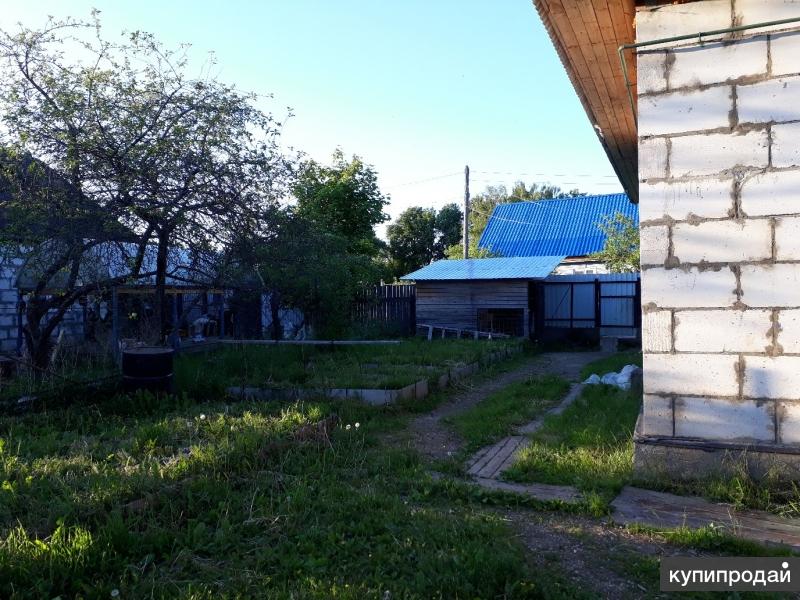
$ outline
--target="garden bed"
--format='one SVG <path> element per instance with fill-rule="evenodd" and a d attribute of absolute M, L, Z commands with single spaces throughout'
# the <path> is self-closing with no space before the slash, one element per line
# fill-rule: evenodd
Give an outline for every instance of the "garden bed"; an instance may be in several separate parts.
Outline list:
<path fill-rule="evenodd" d="M 321 354 L 310 353 L 307 348 L 300 351 L 268 346 L 260 348 L 261 352 L 243 359 L 253 361 L 245 368 L 244 383 L 226 386 L 225 393 L 234 397 L 265 400 L 272 399 L 291 400 L 319 396 L 330 398 L 352 398 L 374 405 L 390 404 L 399 400 L 421 399 L 427 396 L 431 388 L 443 389 L 451 382 L 472 374 L 484 363 L 491 362 L 521 350 L 522 346 L 520 342 L 463 342 L 456 340 L 432 341 L 406 341 L 396 346 L 365 349 L 341 348 Z M 293 355 L 295 360 L 290 371 L 282 373 L 272 367 L 272 361 L 277 363 L 284 360 L 286 354 Z M 264 376 L 266 370 L 270 374 L 265 384 L 258 385 L 253 380 Z M 251 350 L 251 346 L 236 351 Z"/>

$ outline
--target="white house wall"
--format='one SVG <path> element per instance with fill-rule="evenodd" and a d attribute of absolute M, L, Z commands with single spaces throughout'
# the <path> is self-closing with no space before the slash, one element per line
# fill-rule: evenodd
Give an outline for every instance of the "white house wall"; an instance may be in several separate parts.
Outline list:
<path fill-rule="evenodd" d="M 644 371 L 645 402 L 641 428 L 642 438 L 672 438 L 765 445 L 800 446 L 800 319 L 800 48 L 799 23 L 776 28 L 723 35 L 698 45 L 696 40 L 663 44 L 659 50 L 640 50 L 638 61 L 638 105 Z M 683 4 L 640 7 L 637 11 L 637 42 L 664 37 L 800 16 L 800 0 L 707 0 Z"/>

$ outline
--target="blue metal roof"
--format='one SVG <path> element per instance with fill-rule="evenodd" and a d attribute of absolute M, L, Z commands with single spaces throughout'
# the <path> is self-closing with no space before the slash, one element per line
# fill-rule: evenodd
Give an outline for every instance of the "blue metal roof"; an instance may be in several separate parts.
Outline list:
<path fill-rule="evenodd" d="M 501 204 L 496 206 L 479 241 L 479 246 L 505 257 L 536 256 L 584 256 L 602 250 L 606 237 L 597 226 L 604 215 L 612 216 L 618 212 L 630 216 L 638 226 L 638 205 L 630 203 L 627 194 L 615 194 Z"/>
<path fill-rule="evenodd" d="M 564 258 L 564 256 L 539 256 L 535 257 L 499 258 L 448 260 L 440 260 L 402 277 L 401 279 L 420 281 L 445 280 L 486 280 L 509 279 L 542 279 L 548 276 Z"/>

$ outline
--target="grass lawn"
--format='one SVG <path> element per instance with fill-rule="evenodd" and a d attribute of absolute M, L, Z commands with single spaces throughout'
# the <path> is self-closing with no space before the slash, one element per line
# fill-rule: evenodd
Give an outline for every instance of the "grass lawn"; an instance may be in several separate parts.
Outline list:
<path fill-rule="evenodd" d="M 569 390 L 570 384 L 561 378 L 551 375 L 543 375 L 529 378 L 512 384 L 492 394 L 471 409 L 455 416 L 448 421 L 467 443 L 467 449 L 473 451 L 512 433 L 515 426 L 527 423 L 556 405 Z"/>
<path fill-rule="evenodd" d="M 586 494 L 593 512 L 601 514 L 608 511 L 608 504 L 624 485 L 629 483 L 632 475 L 633 432 L 641 400 L 630 393 L 611 386 L 597 385 L 586 387 L 579 398 L 561 414 L 547 417 L 542 428 L 532 436 L 532 444 L 520 453 L 518 460 L 505 474 L 508 479 L 516 481 L 574 485 Z"/>
<path fill-rule="evenodd" d="M 178 388 L 194 396 L 203 396 L 210 392 L 222 396 L 227 387 L 233 385 L 248 385 L 268 387 L 355 388 L 395 389 L 426 378 L 433 380 L 450 368 L 465 365 L 485 358 L 489 353 L 520 345 L 515 341 L 501 341 L 439 340 L 429 341 L 414 339 L 391 345 L 324 346 L 289 345 L 273 346 L 226 346 L 212 353 L 182 355 L 176 362 L 175 371 Z"/>
<path fill-rule="evenodd" d="M 603 375 L 610 372 L 619 372 L 625 365 L 632 364 L 642 367 L 642 353 L 638 350 L 631 350 L 616 353 L 589 363 L 582 368 L 581 373 L 581 380 L 584 380 L 593 374 Z"/>

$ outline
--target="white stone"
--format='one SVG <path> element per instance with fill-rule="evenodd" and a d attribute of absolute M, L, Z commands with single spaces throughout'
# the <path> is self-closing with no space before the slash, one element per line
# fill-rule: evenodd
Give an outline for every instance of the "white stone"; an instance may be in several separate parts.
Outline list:
<path fill-rule="evenodd" d="M 800 123 L 792 123 L 788 124 L 774 125 L 772 128 L 772 165 L 777 168 L 800 166 Z"/>
<path fill-rule="evenodd" d="M 667 175 L 667 159 L 668 155 L 667 146 L 667 140 L 664 138 L 650 138 L 640 140 L 638 150 L 638 157 L 639 179 L 644 180 L 654 178 L 665 178 Z"/>
<path fill-rule="evenodd" d="M 796 32 L 777 34 L 773 35 L 770 40 L 771 60 L 771 71 L 773 76 L 794 73 L 800 73 L 800 33 Z"/>
<path fill-rule="evenodd" d="M 591 374 L 583 383 L 589 385 L 596 385 L 601 383 L 601 379 L 599 375 L 595 374 Z"/>
<path fill-rule="evenodd" d="M 670 311 L 647 311 L 642 314 L 642 346 L 644 352 L 670 352 L 672 348 L 672 315 Z"/>
<path fill-rule="evenodd" d="M 739 356 L 719 354 L 644 354 L 644 393 L 681 394 L 717 396 L 734 396 L 738 394 L 738 383 L 736 369 Z"/>
<path fill-rule="evenodd" d="M 668 216 L 676 220 L 683 220 L 692 215 L 707 218 L 721 218 L 728 217 L 733 209 L 733 180 L 728 178 L 720 179 L 715 178 L 675 183 L 643 184 L 639 186 L 640 198 L 640 221 L 644 222 Z"/>
<path fill-rule="evenodd" d="M 800 170 L 772 172 L 752 176 L 744 181 L 740 193 L 742 212 L 748 216 L 766 216 L 788 214 L 800 214 Z"/>
<path fill-rule="evenodd" d="M 653 7 L 638 7 L 636 14 L 636 42 L 649 41 L 662 38 L 695 33 L 699 31 L 706 31 L 726 28 L 731 26 L 731 7 L 730 0 L 707 0 L 701 3 L 686 3 L 671 5 L 664 5 Z M 664 44 L 670 46 L 675 42 Z"/>
<path fill-rule="evenodd" d="M 756 261 L 770 258 L 772 253 L 771 242 L 771 225 L 767 219 L 737 221 L 731 220 L 702 222 L 698 224 L 681 223 L 673 226 L 672 238 L 673 244 L 673 254 L 683 263 Z"/>
<path fill-rule="evenodd" d="M 753 131 L 746 134 L 718 134 L 683 136 L 672 139 L 672 145 L 670 157 L 670 172 L 673 177 L 711 175 L 723 172 L 736 167 L 746 167 L 765 168 L 769 163 L 769 139 L 766 131 Z"/>
<path fill-rule="evenodd" d="M 776 260 L 783 261 L 787 261 L 800 260 L 800 217 L 783 217 L 776 220 L 775 232 L 776 252 Z"/>
<path fill-rule="evenodd" d="M 784 444 L 800 444 L 800 403 L 791 401 L 782 401 L 777 403 L 778 421 L 779 443 Z"/>
<path fill-rule="evenodd" d="M 671 398 L 656 395 L 646 394 L 643 398 L 642 425 L 642 433 L 647 436 L 668 437 L 673 437 L 673 423 L 672 402 Z"/>
<path fill-rule="evenodd" d="M 666 60 L 666 51 L 646 52 L 637 53 L 637 94 L 664 92 L 667 87 L 667 80 L 665 76 Z"/>
<path fill-rule="evenodd" d="M 771 343 L 771 310 L 702 310 L 700 311 L 680 311 L 675 314 L 675 351 L 682 352 L 763 352 Z"/>
<path fill-rule="evenodd" d="M 724 82 L 748 76 L 766 75 L 768 56 L 766 35 L 730 43 L 712 42 L 701 45 L 674 49 L 674 61 L 669 72 L 669 85 L 670 89 Z"/>
<path fill-rule="evenodd" d="M 780 310 L 777 317 L 779 326 L 777 336 L 777 343 L 782 349 L 783 353 L 792 354 L 800 354 L 800 310 L 796 309 L 789 309 L 785 310 Z"/>
<path fill-rule="evenodd" d="M 732 399 L 680 397 L 675 399 L 675 437 L 697 438 L 709 440 L 730 441 L 774 441 L 774 427 L 773 404 L 769 403 Z"/>
<path fill-rule="evenodd" d="M 744 397 L 757 398 L 800 399 L 800 357 L 788 356 L 767 357 L 763 356 L 748 356 L 744 358 L 745 362 L 743 391 Z"/>
<path fill-rule="evenodd" d="M 669 238 L 669 227 L 660 225 L 658 226 L 645 226 L 640 229 L 640 263 L 644 265 L 663 265 L 668 256 Z"/>
<path fill-rule="evenodd" d="M 783 122 L 787 121 L 800 120 L 800 77 L 788 77 L 779 79 L 774 79 L 750 85 L 743 85 L 737 86 L 737 111 L 739 123 Z"/>
<path fill-rule="evenodd" d="M 742 302 L 749 307 L 800 307 L 800 264 L 784 264 L 746 265 L 741 266 L 741 274 Z"/>
<path fill-rule="evenodd" d="M 796 0 L 736 0 L 734 4 L 737 24 L 746 25 L 754 25 L 760 23 L 791 18 L 800 17 L 800 3 Z M 752 31 L 767 31 L 795 26 L 790 22 L 789 24 L 777 25 Z"/>
<path fill-rule="evenodd" d="M 703 90 L 674 92 L 655 96 L 646 96 L 638 98 L 638 107 L 639 115 L 638 128 L 640 136 L 660 135 L 699 131 L 730 127 L 730 112 L 733 106 L 731 86 L 719 86 Z"/>
<path fill-rule="evenodd" d="M 695 266 L 687 271 L 677 268 L 672 269 L 654 268 L 641 272 L 642 305 L 652 304 L 661 308 L 712 308 L 732 306 L 736 301 L 736 279 L 734 274 L 729 268 L 711 269 L 700 271 Z"/>

